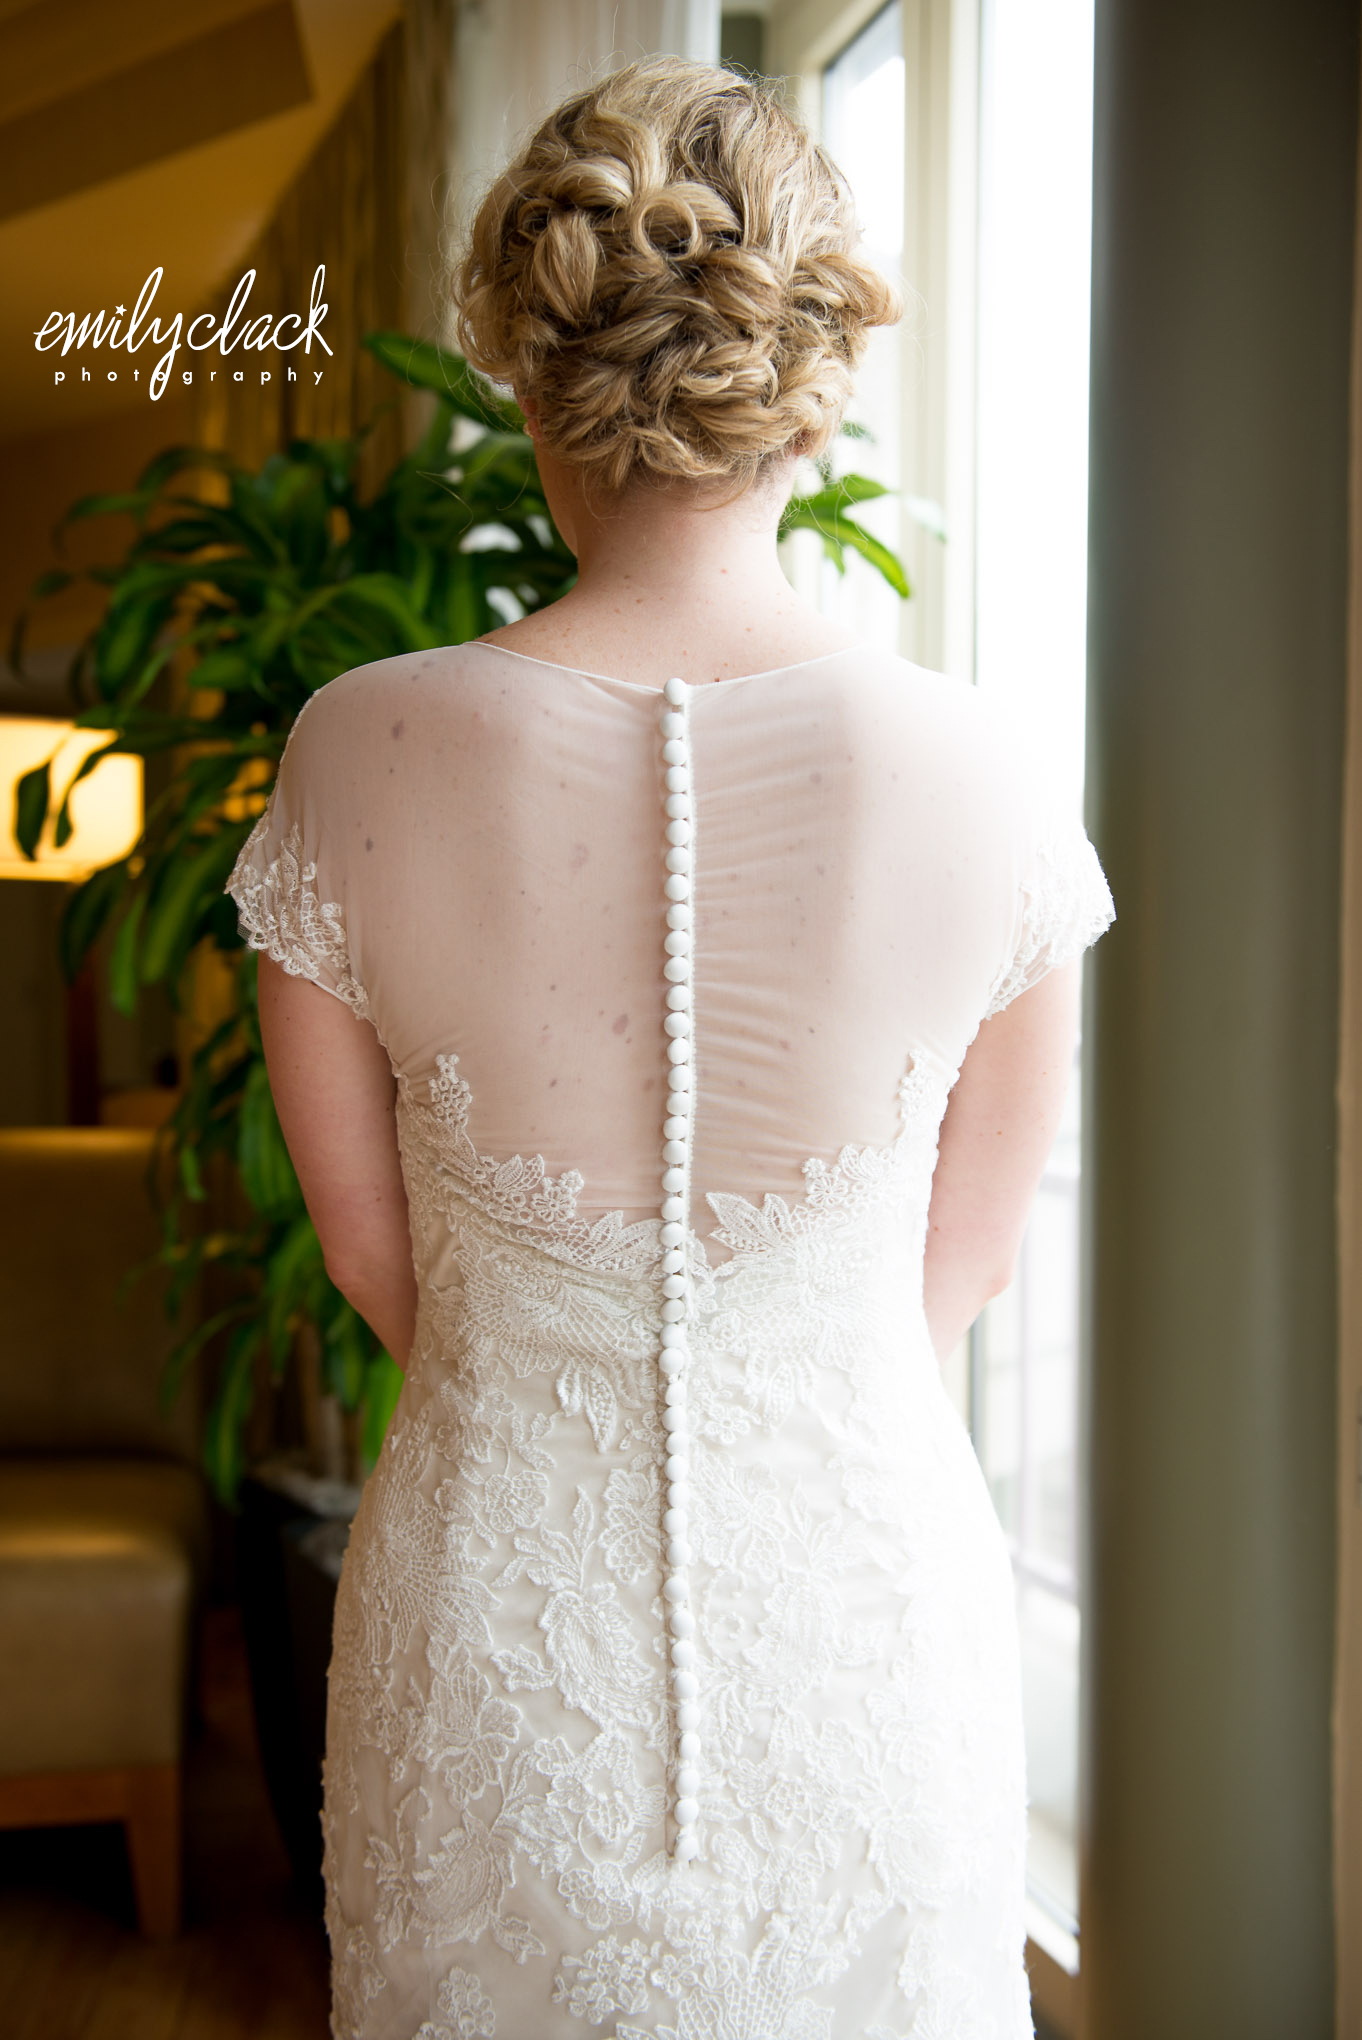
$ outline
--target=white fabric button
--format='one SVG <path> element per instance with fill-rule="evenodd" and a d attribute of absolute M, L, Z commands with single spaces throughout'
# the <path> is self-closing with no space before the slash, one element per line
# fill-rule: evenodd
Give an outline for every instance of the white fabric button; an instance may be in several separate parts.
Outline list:
<path fill-rule="evenodd" d="M 701 1782 L 699 1770 L 693 1764 L 683 1763 L 677 1772 L 676 1786 L 679 1796 L 694 1798 L 698 1795 Z"/>
<path fill-rule="evenodd" d="M 695 1860 L 699 1853 L 700 1843 L 692 1828 L 681 1832 L 677 1837 L 674 1851 L 676 1860 L 684 1864 Z"/>
<path fill-rule="evenodd" d="M 677 1802 L 673 1810 L 673 1818 L 679 1827 L 690 1827 L 698 1820 L 699 1808 L 694 1798 L 682 1797 Z"/>
<path fill-rule="evenodd" d="M 692 766 L 685 709 L 689 698 L 684 681 L 674 676 L 662 690 L 668 706 L 659 717 L 665 769 L 663 803 L 666 839 L 666 928 L 661 965 L 667 987 L 664 1036 L 668 1083 L 662 1146 L 660 1268 L 662 1334 L 657 1366 L 665 1385 L 661 1421 L 666 1440 L 666 1503 L 662 1522 L 666 1576 L 663 1589 L 671 1634 L 672 1692 L 678 1735 L 696 1744 L 698 1683 L 695 1673 L 694 1619 L 687 1605 L 689 1593 L 686 1571 L 692 1556 L 689 1534 L 689 1438 L 686 1376 L 690 1359 L 685 1322 L 689 1312 L 686 1242 L 688 1178 L 691 1152 L 693 917 L 691 895 L 693 804 Z M 688 1794 L 678 1785 L 677 1819 L 682 1830 L 692 1826 L 698 1812 L 693 1790 Z M 699 1844 L 682 1833 L 677 1854 L 689 1861 Z M 685 1782 L 694 1789 L 699 1775 L 688 1771 Z"/>
<path fill-rule="evenodd" d="M 680 1735 L 678 1744 L 679 1754 L 683 1761 L 693 1761 L 699 1758 L 701 1751 L 699 1735 L 689 1730 Z"/>

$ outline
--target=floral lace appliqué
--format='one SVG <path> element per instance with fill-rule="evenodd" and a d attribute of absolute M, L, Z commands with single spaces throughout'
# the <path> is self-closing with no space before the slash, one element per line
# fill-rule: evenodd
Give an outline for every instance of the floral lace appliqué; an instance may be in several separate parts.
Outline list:
<path fill-rule="evenodd" d="M 692 1236 L 691 1579 L 703 1761 L 695 1787 L 704 1852 L 688 1867 L 668 1855 L 669 1716 L 661 1624 L 665 1439 L 656 1370 L 658 1221 L 584 1220 L 578 1173 L 550 1176 L 540 1158 L 481 1156 L 469 1132 L 471 1092 L 451 1055 L 424 1082 L 399 1084 L 399 1126 L 422 1300 L 407 1384 L 354 1528 L 338 1602 L 328 1733 L 327 1870 L 338 1978 L 336 2040 L 437 2040 L 504 2029 L 554 2040 L 853 2040 L 875 2026 L 908 2040 L 1023 2040 L 1023 1784 L 1008 1558 L 965 1432 L 942 1390 L 921 1310 L 921 1252 L 948 1074 L 918 1056 L 904 1081 L 897 1138 L 806 1164 L 803 1198 L 711 1196 L 712 1240 Z M 402 2013 L 436 1962 L 442 1979 L 412 2025 Z"/>
<path fill-rule="evenodd" d="M 993 1017 L 1050 971 L 1074 959 L 1098 938 L 1114 919 L 1114 904 L 1096 853 L 1077 823 L 1042 842 L 1033 876 L 1023 884 L 1022 930 L 1017 949 L 993 985 L 985 1017 Z"/>
<path fill-rule="evenodd" d="M 262 865 L 260 853 L 271 817 L 267 808 L 244 844 L 226 888 L 236 902 L 242 928 L 250 947 L 265 954 L 291 975 L 305 978 L 334 993 L 359 1016 L 368 1017 L 368 998 L 351 968 L 342 909 L 338 904 L 323 901 L 318 890 L 316 862 L 306 860 L 300 827 L 293 825 L 272 860 Z"/>

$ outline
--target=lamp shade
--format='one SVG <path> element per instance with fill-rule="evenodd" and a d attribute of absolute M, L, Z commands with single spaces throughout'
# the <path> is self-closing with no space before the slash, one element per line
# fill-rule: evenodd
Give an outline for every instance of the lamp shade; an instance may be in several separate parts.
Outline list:
<path fill-rule="evenodd" d="M 78 881 L 129 853 L 142 831 L 143 775 L 141 758 L 119 754 L 102 762 L 75 788 L 71 801 L 72 834 L 61 848 L 55 842 L 53 817 L 83 761 L 110 741 L 106 731 L 79 729 L 66 720 L 0 715 L 0 878 Z M 14 835 L 15 791 L 21 776 L 50 759 L 52 763 L 52 807 L 34 860 L 24 855 Z"/>

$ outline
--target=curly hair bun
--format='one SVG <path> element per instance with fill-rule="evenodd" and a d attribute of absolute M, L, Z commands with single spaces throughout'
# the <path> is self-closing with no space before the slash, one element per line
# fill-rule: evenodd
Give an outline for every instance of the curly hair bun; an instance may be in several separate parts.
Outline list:
<path fill-rule="evenodd" d="M 834 166 L 766 85 L 730 72 L 667 57 L 623 68 L 560 105 L 491 188 L 479 208 L 458 279 L 459 339 L 469 361 L 493 379 L 537 400 L 548 449 L 607 491 L 640 477 L 748 483 L 773 455 L 822 450 L 840 421 L 868 329 L 898 317 L 896 293 L 856 250 L 858 234 L 849 192 Z"/>

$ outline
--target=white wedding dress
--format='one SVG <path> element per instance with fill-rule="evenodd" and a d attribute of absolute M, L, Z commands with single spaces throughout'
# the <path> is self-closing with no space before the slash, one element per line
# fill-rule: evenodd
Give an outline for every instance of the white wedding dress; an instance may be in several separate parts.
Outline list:
<path fill-rule="evenodd" d="M 942 1387 L 923 1315 L 921 1269 L 939 1122 L 979 1022 L 1099 934 L 1112 913 L 1101 871 L 1078 823 L 1045 797 L 970 689 L 865 648 L 671 694 L 476 644 L 386 660 L 327 685 L 298 720 L 274 795 L 230 882 L 251 943 L 373 1024 L 393 1063 L 421 1308 L 407 1382 L 357 1518 L 340 1588 L 331 1679 L 325 1818 L 336 2040 L 1013 2040 L 1031 2032 L 1023 1958 L 1024 1776 L 1013 1592 L 1005 1545 L 966 1433 Z"/>

